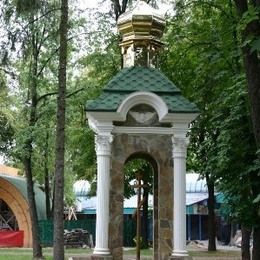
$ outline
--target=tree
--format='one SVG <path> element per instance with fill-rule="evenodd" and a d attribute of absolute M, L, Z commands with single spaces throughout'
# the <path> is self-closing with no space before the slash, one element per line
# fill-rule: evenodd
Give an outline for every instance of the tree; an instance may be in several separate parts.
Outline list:
<path fill-rule="evenodd" d="M 13 146 L 14 130 L 14 113 L 11 111 L 10 106 L 11 99 L 8 95 L 7 90 L 6 78 L 4 74 L 0 69 L 0 154 L 6 155 L 9 149 Z"/>
<path fill-rule="evenodd" d="M 239 37 L 237 33 L 237 20 L 232 2 L 214 1 L 176 1 L 176 16 L 170 22 L 166 36 L 169 44 L 167 55 L 168 61 L 166 67 L 163 62 L 163 69 L 168 75 L 182 90 L 185 95 L 196 102 L 202 113 L 193 124 L 193 128 L 191 132 L 191 143 L 189 151 L 189 166 L 194 170 L 199 172 L 206 177 L 210 194 L 209 201 L 209 211 L 213 212 L 214 195 L 213 188 L 217 183 L 218 188 L 234 196 L 240 198 L 238 207 L 233 207 L 233 214 L 239 216 L 239 220 L 245 223 L 250 219 L 249 226 L 254 222 L 252 207 L 251 208 L 252 214 L 245 215 L 252 202 L 248 204 L 248 196 L 254 184 L 251 180 L 252 171 L 246 169 L 253 168 L 255 159 L 252 142 L 251 126 L 248 117 L 249 110 L 246 96 L 244 75 L 241 63 L 239 47 Z M 209 245 L 209 250 L 215 249 L 215 237 L 212 233 Z M 246 188 L 234 182 L 234 178 L 239 182 L 247 183 Z M 213 218 L 210 222 L 215 226 Z M 247 137 L 241 139 L 241 135 Z M 227 183 L 224 188 L 222 184 Z"/>
<path fill-rule="evenodd" d="M 209 194 L 208 204 L 209 216 L 209 244 L 208 249 L 212 251 L 216 250 L 215 237 L 216 237 L 215 224 L 215 216 L 214 212 L 215 202 L 214 194 L 217 169 L 214 165 L 215 163 L 212 158 L 216 151 L 215 147 L 218 134 L 211 119 L 215 112 L 217 106 L 216 102 L 216 98 L 227 83 L 223 84 L 228 77 L 228 70 L 229 65 L 225 58 L 228 47 L 221 49 L 222 39 L 224 34 L 221 30 L 224 26 L 220 19 L 223 15 L 219 10 L 215 10 L 211 5 L 201 5 L 197 2 L 189 1 L 178 1 L 176 4 L 176 16 L 171 20 L 166 35 L 169 47 L 166 58 L 168 60 L 167 65 L 162 64 L 162 68 L 165 72 L 182 90 L 183 94 L 195 102 L 199 107 L 201 113 L 197 120 L 194 122 L 190 136 L 190 141 L 189 156 L 194 158 L 190 160 L 192 168 L 206 178 Z"/>
<path fill-rule="evenodd" d="M 248 92 L 250 104 L 250 111 L 256 145 L 259 151 L 260 145 L 260 101 L 259 97 L 260 89 L 260 62 L 259 53 L 260 49 L 259 45 L 260 37 L 260 24 L 259 13 L 260 3 L 258 0 L 254 1 L 240 0 L 234 0 L 235 5 L 240 19 L 240 28 L 242 49 L 244 65 L 246 75 Z M 260 259 L 260 222 L 254 227 L 253 236 L 253 260 Z M 260 179 L 259 170 L 251 174 L 252 184 L 252 192 L 256 198 L 260 192 Z M 259 200 L 257 204 L 259 210 Z"/>
<path fill-rule="evenodd" d="M 41 142 L 39 136 L 41 136 L 41 130 L 45 130 L 41 124 L 41 120 L 44 109 L 42 105 L 46 104 L 46 98 L 54 94 L 48 87 L 52 85 L 49 80 L 53 74 L 50 73 L 52 66 L 47 67 L 54 58 L 57 51 L 55 50 L 56 44 L 56 26 L 55 5 L 46 1 L 27 1 L 25 5 L 22 1 L 11 2 L 6 1 L 2 10 L 4 19 L 2 23 L 7 35 L 7 40 L 3 42 L 7 51 L 3 55 L 6 64 L 13 68 L 17 72 L 15 85 L 19 85 L 19 90 L 17 90 L 17 100 L 21 104 L 15 104 L 19 114 L 16 132 L 16 146 L 12 156 L 23 163 L 27 184 L 27 190 L 30 213 L 32 224 L 33 248 L 33 258 L 42 258 L 42 253 L 39 236 L 38 219 L 34 195 L 34 184 L 36 173 L 35 169 L 39 170 L 36 153 L 38 146 Z M 15 53 L 15 57 L 12 61 L 12 52 Z M 46 201 L 47 206 L 49 201 Z"/>
<path fill-rule="evenodd" d="M 64 259 L 64 226 L 63 222 L 64 216 L 64 165 L 65 143 L 65 109 L 66 87 L 66 79 L 67 75 L 66 71 L 67 63 L 67 55 L 68 21 L 68 0 L 61 0 L 61 15 L 59 31 L 60 37 L 59 64 L 58 92 L 57 103 L 57 115 L 56 138 L 56 151 L 55 168 L 54 211 L 54 251 L 53 253 L 54 259 L 58 259 L 60 260 Z"/>
<path fill-rule="evenodd" d="M 247 97 L 247 93 L 245 90 L 245 77 L 237 78 L 233 85 L 223 91 L 222 100 L 219 105 L 221 117 L 223 120 L 219 122 L 218 128 L 221 130 L 217 140 L 217 152 L 218 161 L 217 166 L 221 174 L 217 183 L 218 190 L 223 192 L 227 201 L 228 207 L 231 208 L 229 216 L 232 220 L 242 224 L 242 234 L 243 242 L 241 247 L 242 259 L 250 259 L 250 236 L 252 227 L 257 223 L 257 214 L 253 202 L 251 177 L 250 176 L 255 170 L 254 160 L 256 159 L 255 151 L 256 149 L 252 127 L 250 120 L 249 106 Z"/>
<path fill-rule="evenodd" d="M 26 63 L 27 66 L 20 70 L 21 75 L 19 84 L 23 85 L 24 82 L 28 87 L 28 102 L 24 108 L 23 112 L 26 119 L 26 128 L 22 133 L 21 139 L 22 141 L 20 148 L 19 158 L 23 163 L 27 184 L 28 201 L 30 206 L 30 213 L 32 224 L 33 248 L 33 258 L 42 259 L 42 251 L 40 243 L 38 223 L 38 219 L 34 194 L 33 165 L 33 146 L 35 141 L 36 125 L 38 118 L 37 106 L 39 103 L 39 80 L 45 67 L 45 63 L 41 66 L 39 61 L 41 57 L 42 48 L 48 37 L 46 39 L 46 28 L 44 23 L 39 27 L 40 23 L 38 21 L 43 17 L 48 16 L 50 6 L 46 3 L 40 3 L 37 1 L 29 1 L 25 6 L 20 1 L 16 1 L 16 12 L 10 10 L 12 3 L 5 9 L 7 21 L 12 21 L 13 16 L 18 15 L 17 24 L 13 27 L 14 31 L 9 30 L 10 34 L 13 36 L 11 44 L 15 46 L 14 42 L 22 44 L 21 51 L 23 55 L 23 67 Z M 26 74 L 27 72 L 27 77 L 21 77 Z"/>

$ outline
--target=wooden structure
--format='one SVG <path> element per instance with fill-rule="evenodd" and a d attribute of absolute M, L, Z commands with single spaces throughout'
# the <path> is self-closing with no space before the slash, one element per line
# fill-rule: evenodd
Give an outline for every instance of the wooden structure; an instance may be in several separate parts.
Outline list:
<path fill-rule="evenodd" d="M 27 189 L 26 182 L 25 178 L 17 176 L 18 170 L 10 167 L 2 166 L 0 168 L 0 200 L 2 208 L 0 215 L 0 230 L 10 231 L 23 231 L 23 240 L 22 247 L 32 247 L 31 219 L 29 213 L 29 206 L 27 198 Z M 38 216 L 40 220 L 46 219 L 45 204 L 45 196 L 42 190 L 39 189 L 39 187 L 35 186 L 36 201 L 37 205 Z M 1 231 L 0 236 L 1 238 Z"/>

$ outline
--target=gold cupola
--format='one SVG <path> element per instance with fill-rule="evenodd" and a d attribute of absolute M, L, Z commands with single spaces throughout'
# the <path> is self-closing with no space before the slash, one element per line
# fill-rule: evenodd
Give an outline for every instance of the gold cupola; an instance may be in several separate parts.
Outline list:
<path fill-rule="evenodd" d="M 123 67 L 139 66 L 150 67 L 157 67 L 158 61 L 158 53 L 161 48 L 163 44 L 160 40 L 161 36 L 162 37 L 165 26 L 165 20 L 163 16 L 159 12 L 159 11 L 153 8 L 144 1 L 139 0 L 134 7 L 120 16 L 117 23 L 119 31 L 122 36 L 122 40 L 120 44 L 122 50 L 123 60 Z"/>

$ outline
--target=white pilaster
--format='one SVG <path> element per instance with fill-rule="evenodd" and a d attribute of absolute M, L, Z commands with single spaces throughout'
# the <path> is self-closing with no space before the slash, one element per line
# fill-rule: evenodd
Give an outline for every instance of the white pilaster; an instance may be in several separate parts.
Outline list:
<path fill-rule="evenodd" d="M 187 149 L 188 141 L 186 137 L 187 127 L 180 126 L 175 129 L 174 133 L 174 137 L 172 138 L 173 146 L 174 175 L 174 195 L 173 193 L 174 201 L 173 224 L 173 247 L 172 256 L 177 257 L 184 257 L 189 255 L 186 249 L 186 165 Z"/>
<path fill-rule="evenodd" d="M 96 241 L 95 248 L 93 254 L 100 255 L 110 255 L 110 251 L 108 247 L 108 241 L 109 219 L 109 197 L 110 175 L 110 167 L 111 151 L 112 135 L 96 135 L 95 142 L 96 147 L 97 163 L 97 195 L 96 218 Z"/>

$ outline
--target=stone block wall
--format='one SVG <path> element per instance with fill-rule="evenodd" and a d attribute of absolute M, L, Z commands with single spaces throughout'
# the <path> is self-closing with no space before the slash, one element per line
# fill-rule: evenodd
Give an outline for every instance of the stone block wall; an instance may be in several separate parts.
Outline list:
<path fill-rule="evenodd" d="M 118 134 L 114 137 L 112 152 L 112 161 L 110 175 L 111 179 L 110 188 L 110 213 L 109 236 L 109 246 L 114 260 L 122 260 L 123 234 L 123 202 L 124 198 L 123 194 L 124 188 L 124 174 L 123 169 L 126 162 L 129 158 L 145 158 L 150 162 L 154 169 L 154 223 L 154 238 L 153 236 L 154 256 L 154 260 L 164 260 L 168 259 L 172 249 L 172 236 L 173 210 L 173 176 L 172 153 L 172 142 L 170 136 L 162 135 L 148 134 L 136 135 Z"/>

